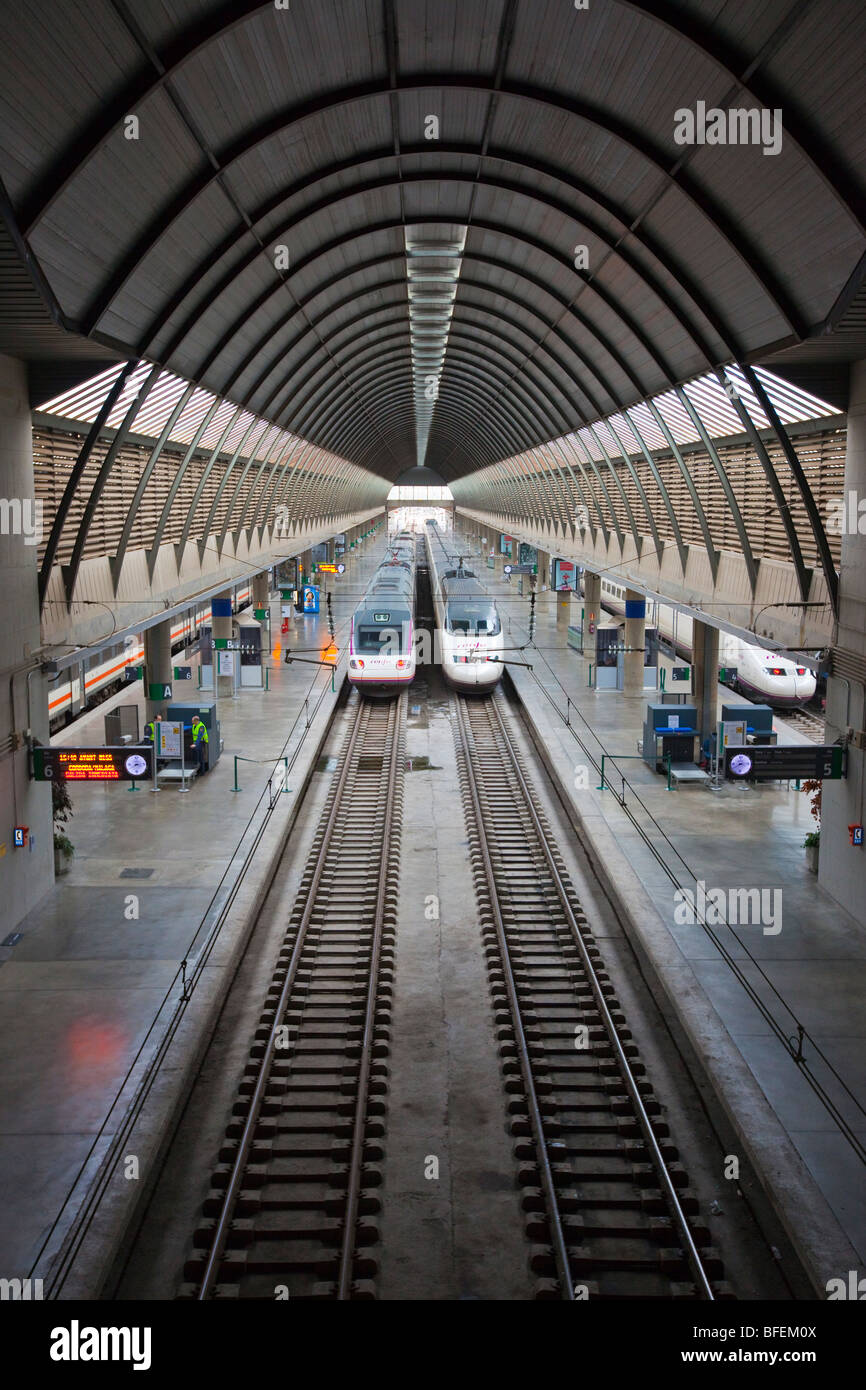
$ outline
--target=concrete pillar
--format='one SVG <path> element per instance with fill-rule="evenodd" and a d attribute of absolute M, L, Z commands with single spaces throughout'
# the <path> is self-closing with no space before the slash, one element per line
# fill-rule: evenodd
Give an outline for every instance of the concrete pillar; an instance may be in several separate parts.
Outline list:
<path fill-rule="evenodd" d="M 166 620 L 146 629 L 144 635 L 144 670 L 145 722 L 163 715 L 170 701 L 164 697 L 150 698 L 150 685 L 170 685 L 173 678 L 173 671 L 171 647 L 171 622 Z"/>
<path fill-rule="evenodd" d="M 626 588 L 625 595 L 626 616 L 624 635 L 626 650 L 624 656 L 624 694 L 643 695 L 645 626 L 645 618 L 646 604 L 644 595 Z"/>
<path fill-rule="evenodd" d="M 597 655 L 597 629 L 602 617 L 601 610 L 601 575 L 585 570 L 583 577 L 583 655 L 595 668 Z"/>
<path fill-rule="evenodd" d="M 329 538 L 326 542 L 326 558 L 328 563 L 335 563 L 336 555 L 336 542 L 334 538 Z"/>
<path fill-rule="evenodd" d="M 33 656 L 41 641 L 37 578 L 37 550 L 42 528 L 42 514 L 34 493 L 31 422 L 26 365 L 17 360 L 0 354 L 0 489 L 3 507 L 0 530 L 0 590 L 3 596 L 0 660 L 5 675 L 0 683 L 0 805 L 3 809 L 0 830 L 3 934 L 14 929 L 53 883 L 52 801 L 50 784 L 31 782 L 25 731 L 44 745 L 49 741 L 47 693 L 38 658 Z M 13 844 L 13 826 L 28 826 L 28 845 L 17 849 Z M 79 799 L 71 789 L 77 810 L 83 810 L 86 788 Z M 66 830 L 74 843 L 74 822 Z M 12 749 L 7 741 L 13 736 L 17 746 Z M 30 694 L 28 713 L 28 674 Z"/>
<path fill-rule="evenodd" d="M 562 640 L 565 644 L 567 631 L 572 622 L 571 604 L 572 596 L 571 592 L 556 592 L 556 619 L 558 632 L 562 634 Z"/>
<path fill-rule="evenodd" d="M 266 570 L 254 576 L 252 584 L 252 599 L 254 608 L 264 608 L 268 607 L 269 599 L 269 575 Z"/>
<path fill-rule="evenodd" d="M 550 589 L 550 564 L 551 558 L 550 553 L 539 549 L 537 552 L 537 568 L 536 587 L 539 595 Z"/>
<path fill-rule="evenodd" d="M 697 722 L 701 745 L 717 728 L 719 652 L 719 629 L 694 619 L 693 624 L 693 678 L 694 702 L 698 711 Z"/>
<path fill-rule="evenodd" d="M 826 742 L 830 744 L 849 729 L 847 777 L 838 781 L 826 780 L 822 785 L 819 863 L 819 884 L 861 924 L 866 927 L 866 846 L 852 846 L 847 826 L 866 822 L 866 359 L 851 366 L 845 473 L 841 515 L 842 536 L 838 628 L 833 660 L 834 669 L 845 668 L 828 679 L 826 713 Z M 803 831 L 814 829 L 814 822 L 809 818 Z"/>
<path fill-rule="evenodd" d="M 217 638 L 232 638 L 232 595 L 230 589 L 213 598 L 211 603 L 212 619 L 212 636 L 215 643 Z M 216 693 L 218 699 L 231 698 L 234 693 L 234 676 L 218 675 L 216 679 Z M 219 654 L 214 647 L 214 667 L 215 675 L 219 668 Z"/>
<path fill-rule="evenodd" d="M 312 562 L 312 553 L 311 549 L 306 549 L 299 558 L 299 583 L 307 583 L 311 580 Z"/>

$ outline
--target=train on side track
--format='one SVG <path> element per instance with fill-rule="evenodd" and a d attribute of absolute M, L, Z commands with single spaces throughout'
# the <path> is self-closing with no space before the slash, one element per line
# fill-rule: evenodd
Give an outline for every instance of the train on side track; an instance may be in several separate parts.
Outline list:
<path fill-rule="evenodd" d="M 719 642 L 719 667 L 729 674 L 723 682 L 749 699 L 779 709 L 798 709 L 813 699 L 816 689 L 815 672 L 796 661 L 721 631 Z M 647 600 L 647 624 L 656 626 L 659 635 L 678 655 L 691 662 L 693 658 L 693 625 L 691 617 L 665 605 Z M 603 577 L 601 587 L 602 607 L 615 615 L 621 626 L 625 611 L 625 588 Z M 602 622 L 601 628 L 610 625 Z"/>
<path fill-rule="evenodd" d="M 348 661 L 348 680 L 364 697 L 387 698 L 407 687 L 414 678 L 416 668 L 415 639 L 415 603 L 416 541 L 411 532 L 401 532 L 389 543 L 385 557 L 374 573 L 363 599 L 353 616 L 350 635 Z"/>
<path fill-rule="evenodd" d="M 425 540 L 436 623 L 436 645 L 440 658 L 443 677 L 448 685 L 462 692 L 491 692 L 501 679 L 503 671 L 503 641 L 502 624 L 495 602 L 472 570 L 466 568 L 454 545 L 434 522 L 428 522 L 425 528 Z"/>
<path fill-rule="evenodd" d="M 143 634 L 139 633 L 90 655 L 83 654 L 72 664 L 66 667 L 49 683 L 48 692 L 50 731 L 54 733 L 121 690 L 126 683 L 126 670 L 142 665 L 144 658 Z M 211 623 L 210 605 L 191 609 L 172 624 L 170 639 L 173 655 L 188 649 L 198 640 L 202 629 Z M 237 613 L 250 601 L 251 589 L 247 586 L 235 589 L 232 599 L 233 612 Z"/>

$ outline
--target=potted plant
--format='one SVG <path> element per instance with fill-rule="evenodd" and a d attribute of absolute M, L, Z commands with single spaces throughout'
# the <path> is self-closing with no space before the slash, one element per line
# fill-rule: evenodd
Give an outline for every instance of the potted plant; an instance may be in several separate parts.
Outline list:
<path fill-rule="evenodd" d="M 54 859 L 55 875 L 67 873 L 74 853 L 74 847 L 65 832 L 65 826 L 72 814 L 72 804 L 66 784 L 62 782 L 51 782 L 52 794 Z"/>
<path fill-rule="evenodd" d="M 807 866 L 811 872 L 818 873 L 818 867 L 820 839 L 821 796 L 822 786 L 821 780 L 808 780 L 803 783 L 801 790 L 811 797 L 810 808 L 811 813 L 816 822 L 816 829 L 806 834 L 803 844 L 806 852 Z"/>

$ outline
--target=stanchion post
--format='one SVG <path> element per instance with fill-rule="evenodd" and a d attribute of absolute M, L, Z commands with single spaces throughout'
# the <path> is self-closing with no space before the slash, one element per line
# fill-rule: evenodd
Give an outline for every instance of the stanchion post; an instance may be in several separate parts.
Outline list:
<path fill-rule="evenodd" d="M 241 790 L 238 785 L 238 755 L 234 755 L 234 784 L 232 788 L 232 792 L 238 792 Z"/>

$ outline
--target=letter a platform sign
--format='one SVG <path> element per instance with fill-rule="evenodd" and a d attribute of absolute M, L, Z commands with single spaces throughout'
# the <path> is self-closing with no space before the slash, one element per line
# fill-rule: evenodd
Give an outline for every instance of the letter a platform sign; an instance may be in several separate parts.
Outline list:
<path fill-rule="evenodd" d="M 148 686 L 148 698 L 156 701 L 167 700 L 173 698 L 171 683 L 165 682 L 150 682 Z"/>

